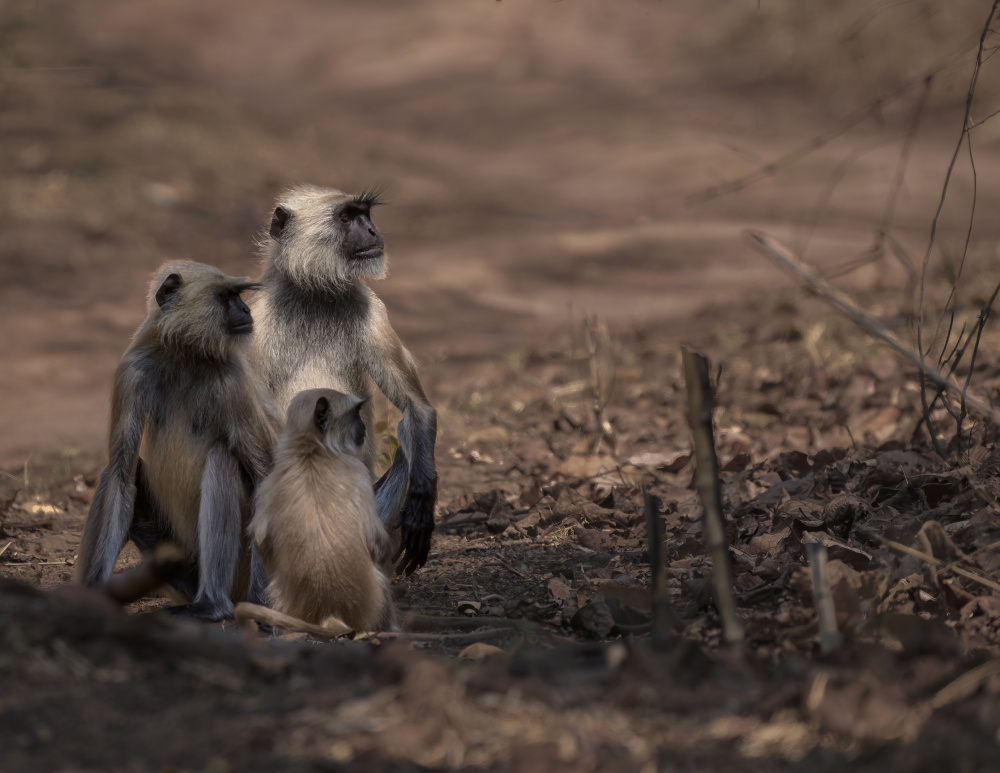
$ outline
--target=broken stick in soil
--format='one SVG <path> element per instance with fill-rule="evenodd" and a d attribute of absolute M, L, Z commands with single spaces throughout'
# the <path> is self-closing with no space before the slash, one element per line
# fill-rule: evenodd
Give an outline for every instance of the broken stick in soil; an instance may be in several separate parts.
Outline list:
<path fill-rule="evenodd" d="M 652 585 L 652 645 L 660 650 L 668 647 L 672 637 L 680 628 L 678 619 L 674 612 L 669 596 L 666 571 L 663 558 L 664 529 L 662 521 L 659 516 L 660 502 L 657 497 L 644 491 L 644 510 Z"/>
<path fill-rule="evenodd" d="M 706 550 L 713 563 L 713 579 L 717 608 L 721 619 L 724 642 L 731 645 L 741 642 L 743 638 L 742 625 L 737 614 L 733 589 L 732 572 L 722 510 L 718 463 L 715 449 L 712 417 L 713 401 L 707 359 L 683 346 L 682 354 L 689 407 L 689 420 L 693 435 L 696 465 L 695 472 L 696 487 L 703 507 L 703 526 Z"/>
<path fill-rule="evenodd" d="M 826 547 L 820 543 L 808 543 L 806 547 L 814 589 L 814 601 L 818 617 L 820 650 L 823 655 L 834 651 L 840 647 L 843 638 L 837 627 L 835 609 L 829 585 L 829 575 L 827 571 L 828 553 Z"/>

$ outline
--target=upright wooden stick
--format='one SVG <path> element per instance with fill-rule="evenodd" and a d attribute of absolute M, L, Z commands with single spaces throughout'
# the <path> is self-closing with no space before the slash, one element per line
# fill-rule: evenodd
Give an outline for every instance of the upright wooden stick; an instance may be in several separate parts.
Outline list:
<path fill-rule="evenodd" d="M 679 622 L 672 607 L 667 586 L 667 575 L 662 552 L 664 537 L 662 523 L 659 516 L 660 502 L 656 496 L 643 491 L 644 501 L 644 512 L 647 531 L 647 540 L 652 579 L 651 604 L 652 622 L 652 641 L 655 648 L 662 649 L 668 647 L 673 634 L 679 629 Z"/>
<path fill-rule="evenodd" d="M 683 361 L 689 406 L 689 420 L 693 433 L 696 464 L 695 484 L 703 507 L 703 528 L 707 552 L 713 563 L 713 577 L 717 609 L 721 617 L 724 641 L 728 644 L 740 643 L 743 638 L 742 626 L 736 611 L 730 560 L 721 505 L 721 492 L 712 421 L 713 404 L 707 359 L 682 346 Z"/>
<path fill-rule="evenodd" d="M 818 616 L 820 649 L 822 654 L 827 654 L 839 648 L 843 640 L 842 634 L 838 630 L 836 621 L 835 608 L 829 585 L 829 577 L 827 571 L 828 554 L 825 546 L 817 543 L 808 543 L 806 547 L 811 570 L 814 589 L 814 601 Z"/>

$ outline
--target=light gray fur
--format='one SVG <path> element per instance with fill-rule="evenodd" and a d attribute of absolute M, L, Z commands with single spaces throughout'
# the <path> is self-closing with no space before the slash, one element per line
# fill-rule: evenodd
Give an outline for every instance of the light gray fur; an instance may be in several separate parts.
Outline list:
<path fill-rule="evenodd" d="M 410 570 L 424 562 L 429 545 L 437 483 L 434 456 L 437 418 L 422 389 L 415 361 L 392 328 L 384 303 L 360 279 L 384 277 L 387 268 L 384 250 L 357 259 L 343 256 L 344 238 L 337 228 L 336 211 L 362 198 L 335 190 L 305 186 L 286 192 L 279 200 L 279 209 L 291 214 L 279 233 L 265 243 L 265 268 L 258 290 L 250 300 L 257 326 L 250 357 L 280 411 L 286 409 L 294 396 L 307 389 L 324 388 L 368 398 L 375 384 L 404 415 L 398 430 L 400 445 L 395 462 L 378 486 L 376 504 L 381 521 L 406 541 L 408 534 L 418 534 L 406 548 L 418 547 L 418 556 L 410 561 Z M 361 457 L 374 478 L 375 450 L 371 406 L 367 403 L 362 415 L 370 431 Z"/>

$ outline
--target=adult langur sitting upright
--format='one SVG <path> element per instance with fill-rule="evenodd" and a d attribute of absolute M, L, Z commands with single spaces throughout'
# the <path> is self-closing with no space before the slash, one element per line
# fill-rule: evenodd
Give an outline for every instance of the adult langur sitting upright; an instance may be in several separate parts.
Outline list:
<path fill-rule="evenodd" d="M 413 358 L 391 326 L 384 304 L 362 281 L 386 276 L 385 243 L 372 221 L 371 210 L 379 201 L 376 193 L 347 194 L 335 189 L 301 186 L 283 193 L 274 210 L 265 247 L 265 269 L 250 304 L 257 325 L 250 358 L 283 413 L 297 393 L 311 388 L 329 388 L 364 398 L 370 395 L 372 381 L 403 414 L 397 430 L 399 448 L 391 468 L 374 484 L 378 516 L 400 543 L 396 558 L 403 557 L 397 568 L 408 573 L 425 564 L 429 552 L 437 493 L 437 476 L 434 458 L 437 415 L 425 396 Z M 374 477 L 375 452 L 370 401 L 362 412 L 368 430 L 363 459 Z"/>
<path fill-rule="evenodd" d="M 78 580 L 92 588 L 108 581 L 122 546 L 129 537 L 146 553 L 165 539 L 179 544 L 194 561 L 174 584 L 192 602 L 173 611 L 201 619 L 218 620 L 232 616 L 234 601 L 263 599 L 264 580 L 245 533 L 252 510 L 255 487 L 270 471 L 279 418 L 273 411 L 270 400 L 245 358 L 254 325 L 250 310 L 239 296 L 253 285 L 247 279 L 228 277 L 209 265 L 177 260 L 163 265 L 154 277 L 149 297 L 147 318 L 136 332 L 117 369 L 112 397 L 108 467 L 102 472 L 82 536 L 77 563 Z"/>

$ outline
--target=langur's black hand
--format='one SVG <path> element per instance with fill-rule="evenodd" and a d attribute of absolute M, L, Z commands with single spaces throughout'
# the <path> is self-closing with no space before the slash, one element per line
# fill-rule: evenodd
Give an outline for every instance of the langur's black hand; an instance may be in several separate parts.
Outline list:
<path fill-rule="evenodd" d="M 233 613 L 231 608 L 227 609 L 219 605 L 204 601 L 200 601 L 187 604 L 169 607 L 166 612 L 179 617 L 186 617 L 208 622 L 218 622 L 227 619 L 232 619 Z"/>
<path fill-rule="evenodd" d="M 408 575 L 425 564 L 429 553 L 434 525 L 434 507 L 437 497 L 435 480 L 427 492 L 419 492 L 411 491 L 403 510 L 401 524 L 401 541 L 400 550 L 394 560 L 404 556 L 396 568 L 397 573 Z"/>

